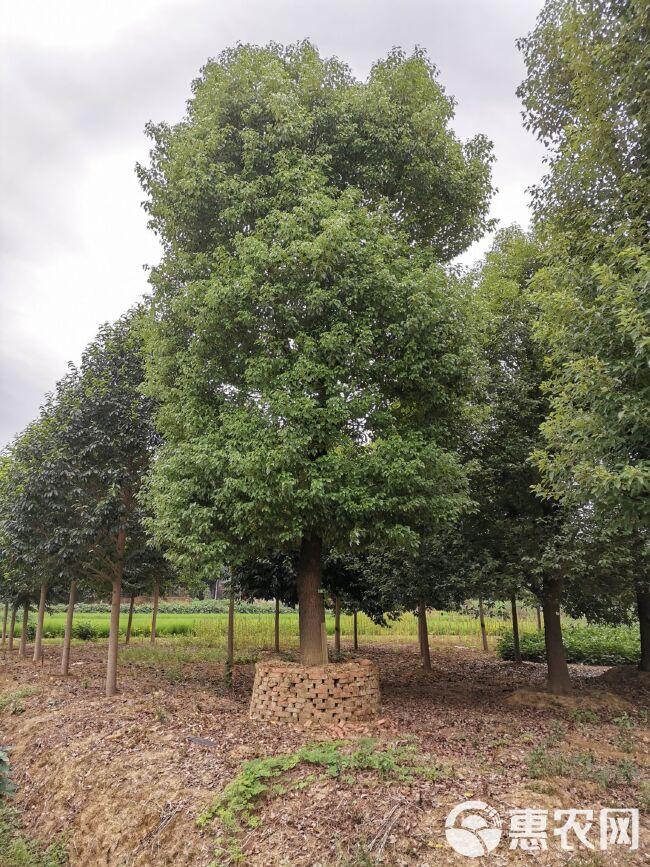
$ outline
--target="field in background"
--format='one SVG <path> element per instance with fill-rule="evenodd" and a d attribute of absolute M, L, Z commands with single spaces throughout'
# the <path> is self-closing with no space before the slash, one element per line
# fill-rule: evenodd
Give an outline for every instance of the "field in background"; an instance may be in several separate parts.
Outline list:
<path fill-rule="evenodd" d="M 157 633 L 162 638 L 191 639 L 195 643 L 212 646 L 225 644 L 227 631 L 227 613 L 201 614 L 176 614 L 163 612 L 158 614 Z M 274 616 L 271 612 L 235 614 L 235 642 L 239 650 L 265 650 L 274 647 Z M 454 612 L 431 611 L 428 616 L 429 634 L 444 639 L 464 638 L 466 643 L 480 645 L 480 626 L 478 618 Z M 358 614 L 358 640 L 417 640 L 417 618 L 411 614 L 405 614 L 385 627 L 375 623 L 365 615 Z M 75 616 L 75 633 L 80 637 L 103 639 L 108 637 L 109 617 L 107 613 L 82 612 Z M 280 637 L 283 648 L 295 647 L 298 643 L 298 613 L 293 611 L 280 614 Z M 46 615 L 44 627 L 46 640 L 61 641 L 64 632 L 65 612 L 58 612 Z M 132 635 L 135 639 L 149 637 L 151 628 L 151 613 L 135 613 L 133 617 Z M 509 628 L 509 621 L 498 617 L 486 617 L 486 629 L 492 644 Z M 341 615 L 342 639 L 353 637 L 353 615 Z M 523 632 L 537 629 L 535 618 L 523 617 L 520 624 Z M 334 635 L 334 617 L 329 611 L 326 616 L 327 635 Z M 120 620 L 120 632 L 124 636 L 127 626 L 127 613 L 122 613 Z"/>

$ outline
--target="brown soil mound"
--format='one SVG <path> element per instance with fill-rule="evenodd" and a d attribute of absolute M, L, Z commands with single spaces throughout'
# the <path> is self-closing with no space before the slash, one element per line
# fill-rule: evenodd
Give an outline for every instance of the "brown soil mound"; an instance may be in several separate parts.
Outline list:
<path fill-rule="evenodd" d="M 576 709 L 590 709 L 596 711 L 601 710 L 611 712 L 618 712 L 631 711 L 633 707 L 632 703 L 618 695 L 604 690 L 592 689 L 577 691 L 568 695 L 555 695 L 545 690 L 535 690 L 524 688 L 516 691 L 507 697 L 506 701 L 510 706 L 543 709 L 561 709 L 569 711 Z"/>

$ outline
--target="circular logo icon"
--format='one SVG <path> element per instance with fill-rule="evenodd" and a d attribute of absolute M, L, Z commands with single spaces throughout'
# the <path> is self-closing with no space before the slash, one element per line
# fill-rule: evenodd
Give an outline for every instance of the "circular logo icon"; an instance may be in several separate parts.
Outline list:
<path fill-rule="evenodd" d="M 451 811 L 447 817 L 445 824 L 447 841 L 457 853 L 473 858 L 484 856 L 493 851 L 499 844 L 502 834 L 502 823 L 498 812 L 482 801 L 469 801 L 460 804 Z"/>

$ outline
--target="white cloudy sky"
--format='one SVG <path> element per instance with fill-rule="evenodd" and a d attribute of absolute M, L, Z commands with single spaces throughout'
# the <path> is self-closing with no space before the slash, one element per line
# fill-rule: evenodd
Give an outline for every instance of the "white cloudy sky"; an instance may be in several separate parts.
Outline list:
<path fill-rule="evenodd" d="M 35 416 L 43 395 L 65 371 L 67 360 L 78 361 L 83 346 L 92 339 L 100 322 L 117 317 L 147 289 L 143 265 L 158 260 L 158 244 L 147 229 L 133 164 L 148 154 L 143 128 L 147 119 L 177 121 L 183 113 L 191 82 L 206 59 L 234 42 L 290 42 L 309 36 L 324 54 L 336 54 L 348 62 L 359 77 L 365 77 L 372 61 L 396 46 L 423 45 L 441 71 L 441 81 L 459 102 L 454 127 L 462 139 L 483 131 L 494 141 L 497 158 L 493 214 L 503 224 L 528 222 L 526 189 L 541 175 L 541 148 L 523 129 L 515 90 L 524 72 L 514 39 L 530 31 L 543 0 L 193 0 L 2 0 L 0 16 L 0 447 Z M 462 257 L 469 264 L 485 250 L 487 238 Z"/>

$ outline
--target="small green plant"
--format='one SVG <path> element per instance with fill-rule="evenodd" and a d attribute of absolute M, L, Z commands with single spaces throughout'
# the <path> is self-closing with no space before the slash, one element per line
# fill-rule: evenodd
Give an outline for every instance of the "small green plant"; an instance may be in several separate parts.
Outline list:
<path fill-rule="evenodd" d="M 0 694 L 0 712 L 9 707 L 11 713 L 23 712 L 17 708 L 21 708 L 20 699 L 39 694 L 41 691 L 40 687 L 25 687 L 8 693 Z"/>
<path fill-rule="evenodd" d="M 8 747 L 3 747 L 0 743 L 0 804 L 3 799 L 13 794 L 14 788 L 10 778 Z"/>
<path fill-rule="evenodd" d="M 377 772 L 386 781 L 392 780 L 407 782 L 420 778 L 437 780 L 447 772 L 442 766 L 422 760 L 418 755 L 416 745 L 409 741 L 394 745 L 380 745 L 375 739 L 364 739 L 358 742 L 332 741 L 307 745 L 293 753 L 254 759 L 244 763 L 238 775 L 198 818 L 199 825 L 206 826 L 216 818 L 220 821 L 226 835 L 221 854 L 226 854 L 234 863 L 241 863 L 244 857 L 238 842 L 239 835 L 246 829 L 253 829 L 260 823 L 256 811 L 263 797 L 289 791 L 287 784 L 278 780 L 303 764 L 322 768 L 325 777 L 336 778 L 344 784 L 355 784 L 358 773 Z M 303 788 L 319 779 L 315 773 L 293 783 L 293 788 Z"/>
<path fill-rule="evenodd" d="M 588 708 L 576 708 L 570 711 L 570 716 L 573 722 L 580 724 L 597 724 L 600 720 L 598 714 L 594 711 Z"/>
<path fill-rule="evenodd" d="M 614 724 L 618 726 L 618 732 L 616 742 L 620 750 L 627 753 L 633 752 L 634 744 L 631 734 L 632 730 L 636 727 L 636 722 L 626 711 L 620 716 L 613 719 Z"/>
<path fill-rule="evenodd" d="M 638 795 L 640 809 L 645 813 L 650 813 L 650 780 L 644 780 L 639 784 Z"/>

